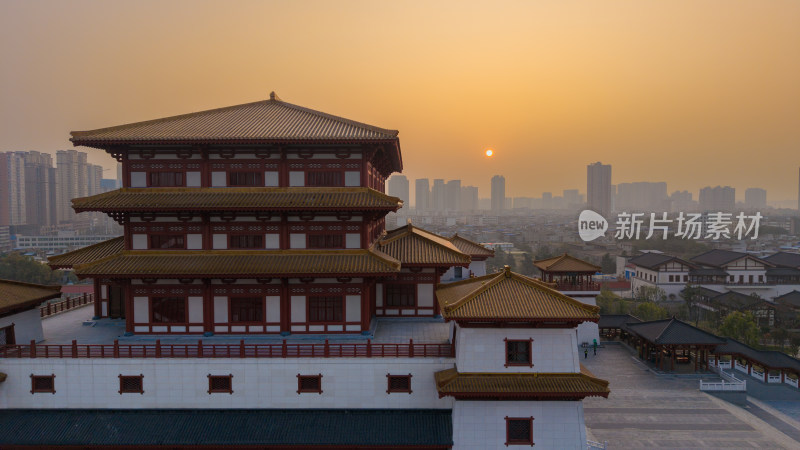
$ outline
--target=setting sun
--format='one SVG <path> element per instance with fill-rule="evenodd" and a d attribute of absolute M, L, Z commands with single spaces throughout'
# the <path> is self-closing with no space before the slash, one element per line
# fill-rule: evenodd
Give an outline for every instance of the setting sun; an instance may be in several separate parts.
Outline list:
<path fill-rule="evenodd" d="M 487 149 L 485 153 L 486 155 L 486 156 L 490 157 L 493 156 L 493 150 L 489 149 Z"/>

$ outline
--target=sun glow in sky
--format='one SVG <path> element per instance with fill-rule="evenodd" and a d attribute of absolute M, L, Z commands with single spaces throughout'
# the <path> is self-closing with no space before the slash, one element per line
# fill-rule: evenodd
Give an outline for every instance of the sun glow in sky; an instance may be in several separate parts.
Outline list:
<path fill-rule="evenodd" d="M 479 186 L 481 197 L 488 197 L 491 175 L 504 174 L 508 196 L 540 196 L 544 190 L 558 195 L 562 189 L 586 189 L 586 165 L 598 161 L 613 165 L 612 182 L 667 181 L 669 191 L 698 189 L 708 185 L 733 185 L 740 200 L 747 187 L 767 188 L 769 200 L 796 199 L 800 141 L 800 1 L 736 2 L 709 0 L 676 0 L 668 2 L 592 1 L 403 2 L 345 1 L 156 1 L 44 0 L 31 2 L 0 1 L 0 151 L 67 149 L 70 130 L 93 129 L 266 99 L 273 89 L 285 101 L 385 128 L 399 129 L 405 173 L 409 178 L 462 179 L 462 184 Z M 504 151 L 487 169 L 485 152 L 464 152 L 488 142 Z M 80 148 L 89 154 L 89 161 L 113 169 L 114 161 L 102 151 Z"/>
<path fill-rule="evenodd" d="M 487 149 L 485 152 L 486 156 L 489 157 L 493 156 L 494 153 L 492 149 Z"/>

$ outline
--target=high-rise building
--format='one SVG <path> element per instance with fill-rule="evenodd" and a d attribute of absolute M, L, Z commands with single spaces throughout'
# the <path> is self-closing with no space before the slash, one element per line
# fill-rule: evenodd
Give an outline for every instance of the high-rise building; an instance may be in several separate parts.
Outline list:
<path fill-rule="evenodd" d="M 611 165 L 605 165 L 600 162 L 596 162 L 587 166 L 587 195 L 588 209 L 592 210 L 604 216 L 608 216 L 611 212 L 612 206 Z"/>
<path fill-rule="evenodd" d="M 732 212 L 735 208 L 735 188 L 728 186 L 723 187 L 717 186 L 715 187 L 706 187 L 701 189 L 699 195 L 699 207 L 702 212 Z"/>
<path fill-rule="evenodd" d="M 95 195 L 103 192 L 101 185 L 103 170 L 102 166 L 90 164 L 86 164 L 87 182 L 87 195 Z"/>
<path fill-rule="evenodd" d="M 505 192 L 505 178 L 500 175 L 494 175 L 491 180 L 491 210 L 496 213 L 502 212 L 505 208 L 505 201 L 506 197 Z"/>
<path fill-rule="evenodd" d="M 417 212 L 422 212 L 430 210 L 430 184 L 429 179 L 425 178 L 421 179 L 415 179 L 415 202 L 414 207 Z"/>
<path fill-rule="evenodd" d="M 389 178 L 387 185 L 389 195 L 400 198 L 403 202 L 406 210 L 410 209 L 409 198 L 409 182 L 406 176 L 397 174 Z"/>
<path fill-rule="evenodd" d="M 445 210 L 450 211 L 460 211 L 461 207 L 461 180 L 451 180 L 446 183 L 445 192 Z"/>
<path fill-rule="evenodd" d="M 432 205 L 434 211 L 441 212 L 445 210 L 446 198 L 446 192 L 445 183 L 443 179 L 434 179 L 432 189 L 431 191 Z"/>
<path fill-rule="evenodd" d="M 579 208 L 582 202 L 581 201 L 579 191 L 578 189 L 565 189 L 563 191 L 564 207 L 570 209 L 575 209 Z"/>
<path fill-rule="evenodd" d="M 478 188 L 474 186 L 462 186 L 461 189 L 461 201 L 460 210 L 466 212 L 473 211 L 477 211 L 479 208 L 479 197 Z"/>
<path fill-rule="evenodd" d="M 55 178 L 55 173 L 51 154 L 31 151 L 24 153 L 25 167 L 26 223 L 30 225 L 48 226 L 58 223 L 54 203 L 56 193 Z"/>
<path fill-rule="evenodd" d="M 766 190 L 759 188 L 748 188 L 745 192 L 745 207 L 749 209 L 759 209 L 766 208 L 767 204 L 767 194 Z"/>
<path fill-rule="evenodd" d="M 673 212 L 685 212 L 694 211 L 696 208 L 696 202 L 693 201 L 693 196 L 691 192 L 685 190 L 683 191 L 677 191 L 673 192 L 670 196 L 670 200 L 671 204 L 670 211 Z"/>
<path fill-rule="evenodd" d="M 27 216 L 26 203 L 25 166 L 24 152 L 9 152 L 0 154 L 0 225 L 25 225 Z"/>
<path fill-rule="evenodd" d="M 56 155 L 56 171 L 57 203 L 56 207 L 58 222 L 68 222 L 73 221 L 75 217 L 75 213 L 72 208 L 71 201 L 73 198 L 84 197 L 88 195 L 89 190 L 86 157 L 86 153 L 75 151 L 77 150 L 59 150 Z"/>

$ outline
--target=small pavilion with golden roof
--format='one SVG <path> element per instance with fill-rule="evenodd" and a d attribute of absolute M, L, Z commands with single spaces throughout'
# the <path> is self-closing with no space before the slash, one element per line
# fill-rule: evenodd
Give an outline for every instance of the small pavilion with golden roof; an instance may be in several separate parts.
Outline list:
<path fill-rule="evenodd" d="M 592 291 L 600 289 L 600 285 L 592 279 L 593 275 L 601 271 L 601 267 L 564 253 L 560 256 L 534 261 L 534 265 L 538 268 L 541 273 L 542 280 L 549 283 L 555 283 L 557 289 L 564 291 L 583 291 L 588 290 Z"/>

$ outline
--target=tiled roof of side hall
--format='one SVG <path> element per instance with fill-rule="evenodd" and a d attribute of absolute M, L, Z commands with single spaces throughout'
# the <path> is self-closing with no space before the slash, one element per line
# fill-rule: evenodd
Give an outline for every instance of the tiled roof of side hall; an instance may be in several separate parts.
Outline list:
<path fill-rule="evenodd" d="M 749 254 L 735 251 L 720 249 L 713 249 L 691 258 L 691 261 L 697 264 L 712 267 L 716 267 L 720 268 L 725 266 L 730 263 L 749 256 L 754 259 L 765 264 L 767 267 L 774 266 L 774 264 Z"/>
<path fill-rule="evenodd" d="M 376 243 L 379 250 L 399 260 L 404 265 L 453 266 L 469 266 L 471 259 L 469 255 L 461 252 L 450 240 L 412 225 L 407 225 L 390 231 Z"/>
<path fill-rule="evenodd" d="M 628 262 L 635 265 L 649 269 L 655 269 L 660 266 L 671 261 L 674 261 L 689 267 L 695 267 L 695 265 L 679 258 L 665 254 L 648 252 L 637 256 L 630 259 Z"/>
<path fill-rule="evenodd" d="M 88 197 L 72 199 L 73 207 L 76 212 L 94 211 L 123 212 L 165 210 L 174 211 L 265 211 L 272 210 L 291 211 L 304 210 L 327 211 L 348 210 L 361 211 L 372 210 L 395 211 L 401 207 L 402 201 L 398 198 L 387 195 L 373 189 L 364 187 L 330 187 L 326 188 L 312 187 L 249 187 L 245 188 L 124 188 Z"/>
<path fill-rule="evenodd" d="M 61 286 L 49 286 L 9 280 L 0 280 L 0 314 L 8 313 L 33 307 L 49 299 L 61 297 Z"/>
<path fill-rule="evenodd" d="M 125 251 L 103 259 L 75 267 L 75 274 L 84 277 L 112 276 L 121 277 L 173 276 L 237 277 L 282 276 L 311 276 L 343 274 L 394 274 L 400 270 L 400 262 L 390 256 L 373 249 L 333 250 L 270 250 L 264 251 L 242 250 L 213 250 L 198 251 L 186 250 L 164 251 Z"/>
<path fill-rule="evenodd" d="M 763 258 L 762 259 L 777 266 L 782 267 L 800 269 L 800 253 L 782 252 L 778 252 Z"/>
<path fill-rule="evenodd" d="M 107 142 L 112 143 L 127 142 L 131 143 L 153 141 L 234 141 L 257 140 L 283 141 L 292 140 L 317 141 L 373 141 L 396 140 L 399 131 L 380 128 L 285 102 L 272 93 L 270 99 L 266 100 L 163 118 L 86 131 L 73 131 L 71 139 L 75 145 L 88 145 Z"/>
<path fill-rule="evenodd" d="M 599 307 L 582 303 L 563 294 L 544 283 L 512 272 L 507 267 L 503 271 L 444 285 L 435 292 L 445 318 L 456 320 L 489 319 L 531 322 L 570 321 L 582 322 L 586 321 L 597 322 L 599 318 Z"/>
<path fill-rule="evenodd" d="M 487 248 L 480 244 L 465 238 L 455 233 L 449 240 L 463 253 L 470 255 L 473 259 L 493 257 L 495 254 L 494 250 Z"/>
<path fill-rule="evenodd" d="M 678 345 L 682 344 L 715 345 L 724 343 L 723 339 L 677 319 L 676 318 L 637 323 L 625 323 L 628 330 L 633 333 L 654 344 L 661 345 Z"/>
<path fill-rule="evenodd" d="M 58 255 L 48 257 L 48 265 L 54 269 L 72 268 L 76 265 L 89 263 L 124 251 L 124 236 L 116 237 L 96 244 Z"/>
<path fill-rule="evenodd" d="M 792 357 L 782 352 L 776 351 L 758 350 L 734 339 L 725 337 L 723 344 L 716 347 L 712 352 L 715 354 L 730 354 L 739 355 L 758 362 L 769 368 L 776 369 L 789 369 L 793 371 L 797 374 L 800 374 L 800 360 Z"/>
<path fill-rule="evenodd" d="M 542 271 L 557 272 L 596 272 L 601 271 L 601 267 L 564 253 L 563 255 L 546 259 L 535 261 L 533 264 Z"/>
<path fill-rule="evenodd" d="M 510 398 L 543 399 L 553 398 L 562 399 L 578 399 L 590 396 L 608 397 L 610 391 L 608 387 L 609 381 L 596 378 L 583 372 L 577 373 L 459 373 L 455 367 L 434 373 L 439 397 L 450 396 L 463 399 L 474 398 Z"/>

